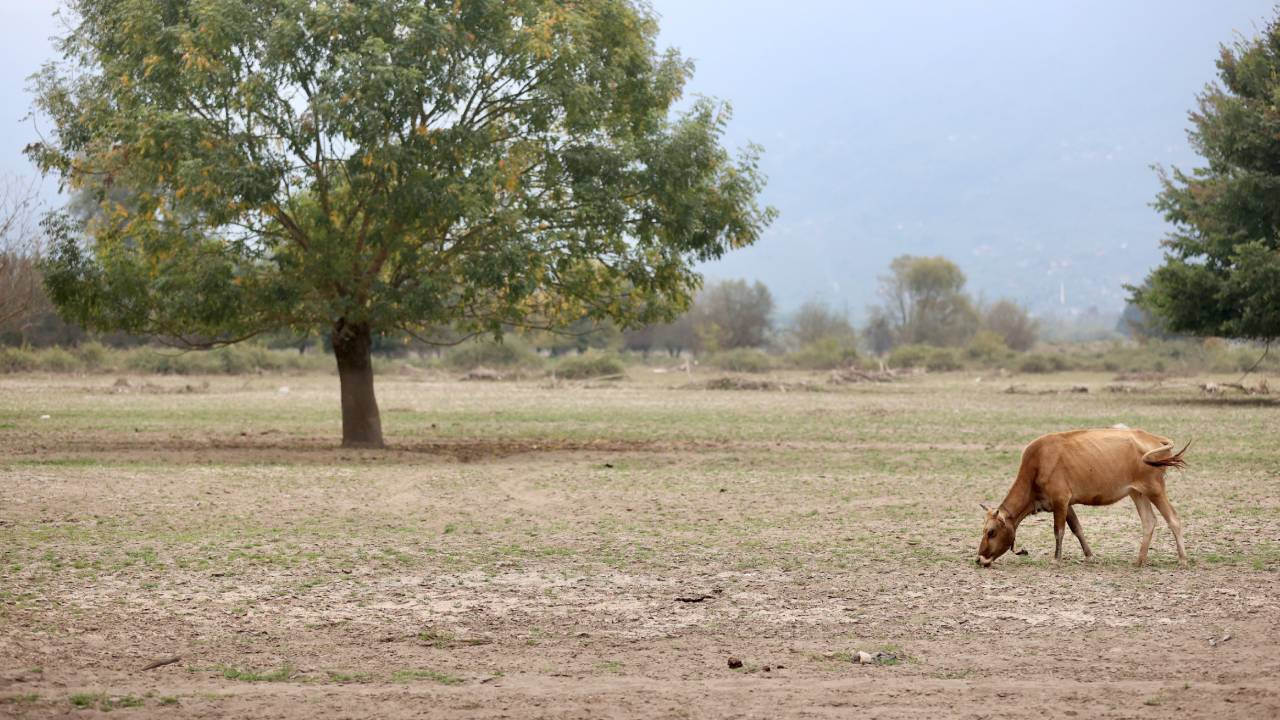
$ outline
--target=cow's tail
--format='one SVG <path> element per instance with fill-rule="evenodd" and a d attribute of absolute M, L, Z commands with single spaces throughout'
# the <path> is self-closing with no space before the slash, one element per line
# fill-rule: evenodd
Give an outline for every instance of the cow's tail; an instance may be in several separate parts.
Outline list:
<path fill-rule="evenodd" d="M 1146 464 L 1153 467 L 1166 467 L 1185 468 L 1187 464 L 1183 456 L 1190 445 L 1192 441 L 1188 441 L 1184 448 L 1176 453 L 1166 457 L 1158 458 L 1152 457 L 1170 452 L 1174 446 L 1172 443 L 1167 443 L 1144 454 L 1141 460 Z"/>

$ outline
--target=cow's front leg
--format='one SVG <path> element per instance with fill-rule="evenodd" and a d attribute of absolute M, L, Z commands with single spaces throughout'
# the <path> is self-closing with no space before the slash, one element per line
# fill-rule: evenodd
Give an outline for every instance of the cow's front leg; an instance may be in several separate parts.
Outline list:
<path fill-rule="evenodd" d="M 1081 524 L 1077 516 L 1072 507 L 1068 507 L 1066 520 L 1072 532 L 1078 539 L 1086 559 L 1091 559 L 1093 554 L 1084 536 Z"/>
<path fill-rule="evenodd" d="M 1066 522 L 1069 506 L 1065 503 L 1055 503 L 1053 511 L 1054 517 L 1055 551 L 1054 558 L 1055 562 L 1061 561 L 1062 547 Z"/>

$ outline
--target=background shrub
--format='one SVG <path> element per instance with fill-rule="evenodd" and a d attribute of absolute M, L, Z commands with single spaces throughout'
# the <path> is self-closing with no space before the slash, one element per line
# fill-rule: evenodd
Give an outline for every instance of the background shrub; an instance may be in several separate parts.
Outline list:
<path fill-rule="evenodd" d="M 558 362 L 553 371 L 556 376 L 567 379 L 581 379 L 621 375 L 625 374 L 627 368 L 620 358 L 613 354 L 590 352 L 582 355 L 566 357 Z"/>
<path fill-rule="evenodd" d="M 509 335 L 500 342 L 486 339 L 469 342 L 449 349 L 444 356 L 445 365 L 455 370 L 468 370 L 480 367 L 496 368 L 537 367 L 542 364 L 542 359 L 519 338 Z"/>
<path fill-rule="evenodd" d="M 853 366 L 859 357 L 856 349 L 851 341 L 843 341 L 835 337 L 825 337 L 809 343 L 790 353 L 786 357 L 787 363 L 800 369 L 819 370 L 830 370 Z"/>
<path fill-rule="evenodd" d="M 929 358 L 935 349 L 931 346 L 915 344 L 908 344 L 897 347 L 889 354 L 887 362 L 890 367 L 901 368 L 918 368 L 925 367 Z"/>
<path fill-rule="evenodd" d="M 716 353 L 707 358 L 706 363 L 711 366 L 725 371 L 749 373 L 763 373 L 773 369 L 774 364 L 772 358 L 762 351 L 752 348 L 739 348 Z"/>
<path fill-rule="evenodd" d="M 26 372 L 35 370 L 37 366 L 37 360 L 33 351 L 24 348 L 10 347 L 2 347 L 0 351 L 0 371 L 7 373 Z"/>
<path fill-rule="evenodd" d="M 932 372 L 942 372 L 960 370 L 963 366 L 959 354 L 954 348 L 934 348 L 928 355 L 925 361 L 925 368 Z"/>

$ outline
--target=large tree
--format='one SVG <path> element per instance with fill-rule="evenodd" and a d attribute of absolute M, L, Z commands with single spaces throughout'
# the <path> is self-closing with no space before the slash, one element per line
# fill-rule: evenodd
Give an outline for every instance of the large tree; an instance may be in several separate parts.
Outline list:
<path fill-rule="evenodd" d="M 674 111 L 692 67 L 674 51 L 656 50 L 657 20 L 639 0 L 67 0 L 73 28 L 58 44 L 64 59 L 46 67 L 36 78 L 37 106 L 53 120 L 53 137 L 28 149 L 31 158 L 77 193 L 89 193 L 101 207 L 87 219 L 65 214 L 46 223 L 55 241 L 46 270 L 49 292 L 66 314 L 91 327 L 161 335 L 199 346 L 233 342 L 273 329 L 319 330 L 330 336 L 340 376 L 344 445 L 379 446 L 383 441 L 369 356 L 374 336 L 390 331 L 420 334 L 446 325 L 464 333 L 495 333 L 511 327 L 554 327 L 589 317 L 629 324 L 666 318 L 686 306 L 700 282 L 691 265 L 755 241 L 774 213 L 755 204 L 763 183 L 754 146 L 733 157 L 720 143 L 728 108 L 706 99 Z"/>
<path fill-rule="evenodd" d="M 701 350 L 716 351 L 720 350 L 762 346 L 766 344 L 773 325 L 774 300 L 768 288 L 758 280 L 751 284 L 745 280 L 737 279 L 714 282 L 699 294 L 691 312 L 693 325 Z"/>
<path fill-rule="evenodd" d="M 856 344 L 857 334 L 846 313 L 835 310 L 824 302 L 812 300 L 805 303 L 791 315 L 786 332 L 789 343 L 796 349 L 826 341 L 842 346 L 852 346 Z"/>
<path fill-rule="evenodd" d="M 999 336 L 1007 348 L 1017 351 L 1028 351 L 1034 346 L 1038 338 L 1038 324 L 1022 306 L 1009 299 L 1001 299 L 982 310 L 981 324 L 983 328 L 992 332 Z"/>
<path fill-rule="evenodd" d="M 928 257 L 902 255 L 891 261 L 889 274 L 881 277 L 879 293 L 884 299 L 881 306 L 872 308 L 869 329 L 873 333 L 889 331 L 893 344 L 927 344 L 941 346 L 964 344 L 974 333 L 978 323 L 978 316 L 964 288 L 966 281 L 965 275 L 955 263 L 942 256 Z"/>
<path fill-rule="evenodd" d="M 1154 204 L 1174 227 L 1165 240 L 1166 258 L 1139 287 L 1130 288 L 1137 303 L 1156 317 L 1162 331 L 1271 341 L 1280 336 L 1280 105 L 1280 22 L 1280 18 L 1269 23 L 1261 36 L 1222 48 L 1217 64 L 1220 82 L 1207 87 L 1199 96 L 1198 109 L 1191 113 L 1190 141 L 1206 164 L 1188 173 L 1177 169 L 1160 171 L 1163 188 Z"/>

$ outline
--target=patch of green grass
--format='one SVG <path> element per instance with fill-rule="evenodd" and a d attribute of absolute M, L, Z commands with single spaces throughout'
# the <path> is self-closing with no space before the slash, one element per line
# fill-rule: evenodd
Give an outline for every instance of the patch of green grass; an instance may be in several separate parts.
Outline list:
<path fill-rule="evenodd" d="M 157 703 L 161 706 L 175 706 L 179 704 L 179 698 L 175 696 L 160 696 Z"/>
<path fill-rule="evenodd" d="M 73 694 L 68 698 L 71 705 L 79 709 L 96 709 L 102 712 L 109 712 L 113 710 L 141 707 L 145 704 L 143 699 L 133 695 L 115 696 L 109 696 L 101 691 L 93 693 L 79 693 Z"/>
<path fill-rule="evenodd" d="M 445 685 L 461 685 L 464 679 L 444 673 L 427 669 L 403 669 L 392 672 L 391 682 L 398 683 L 407 683 L 419 680 L 428 680 Z"/>
<path fill-rule="evenodd" d="M 51 467 L 95 467 L 104 463 L 94 458 L 37 458 L 35 459 L 24 459 L 9 461 L 11 465 L 34 467 L 44 466 Z"/>
<path fill-rule="evenodd" d="M 78 708 L 91 708 L 97 706 L 99 702 L 106 697 L 101 693 L 76 693 L 69 696 L 69 702 L 74 706 Z"/>
<path fill-rule="evenodd" d="M 907 663 L 916 663 L 920 660 L 900 645 L 892 643 L 888 643 L 879 647 L 876 651 L 892 655 L 896 658 L 896 661 L 883 663 L 889 665 Z"/>
<path fill-rule="evenodd" d="M 23 694 L 0 696 L 0 705 L 32 704 L 38 702 L 41 696 L 37 693 L 27 693 Z"/>
<path fill-rule="evenodd" d="M 813 655 L 812 659 L 820 662 L 827 661 L 831 661 L 845 663 L 852 663 L 856 662 L 856 658 L 853 653 L 845 651 L 837 651 L 820 655 Z"/>
<path fill-rule="evenodd" d="M 367 683 L 372 681 L 372 675 L 368 673 L 362 672 L 348 673 L 336 671 L 328 671 L 327 674 L 331 682 L 346 684 L 357 683 Z"/>
<path fill-rule="evenodd" d="M 296 668 L 291 665 L 284 665 L 271 671 L 261 672 L 250 670 L 246 670 L 224 665 L 220 665 L 215 668 L 225 679 L 246 682 L 286 682 L 293 678 L 296 673 Z"/>
<path fill-rule="evenodd" d="M 455 642 L 456 636 L 451 632 L 434 628 L 428 628 L 416 634 L 417 639 L 422 642 L 437 648 L 443 648 L 448 647 Z"/>
<path fill-rule="evenodd" d="M 99 707 L 104 711 L 108 711 L 114 709 L 142 707 L 144 704 L 144 699 L 131 695 L 109 698 Z"/>
<path fill-rule="evenodd" d="M 601 671 L 615 674 L 620 672 L 623 664 L 621 661 L 615 660 L 608 660 L 597 663 L 596 668 Z"/>

